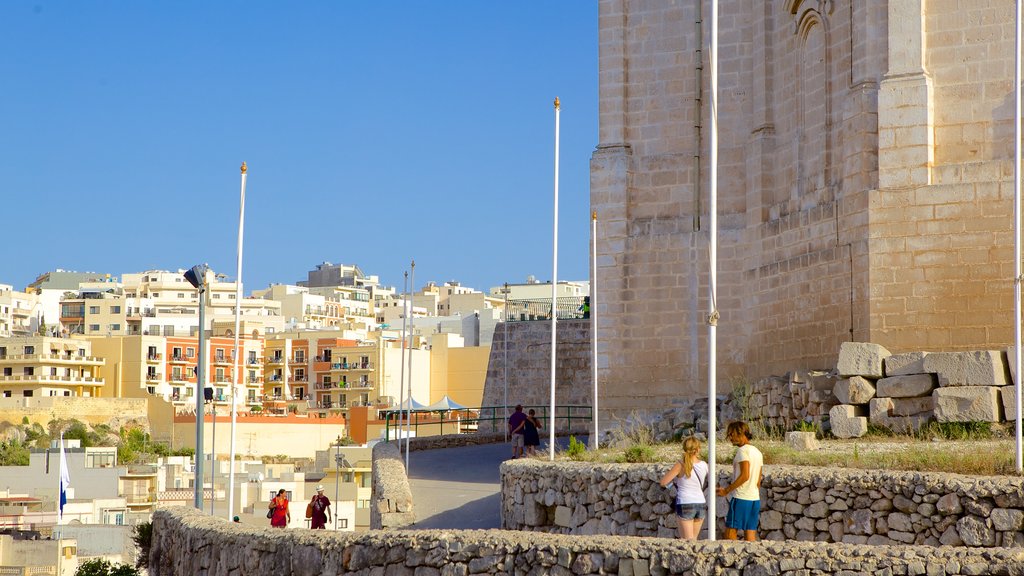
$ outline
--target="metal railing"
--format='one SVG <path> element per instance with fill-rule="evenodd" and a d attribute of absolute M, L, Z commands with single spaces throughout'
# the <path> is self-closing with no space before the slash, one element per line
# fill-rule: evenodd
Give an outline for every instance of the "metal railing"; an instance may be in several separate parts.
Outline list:
<path fill-rule="evenodd" d="M 505 315 L 505 320 L 510 322 L 547 320 L 551 320 L 551 299 L 546 297 L 541 299 L 530 299 L 508 300 Z M 558 320 L 589 318 L 589 312 L 586 308 L 584 303 L 587 298 L 586 296 L 576 296 L 574 297 L 560 297 L 556 299 L 556 311 Z"/>
<path fill-rule="evenodd" d="M 446 413 L 442 411 L 413 410 L 410 416 L 412 432 L 416 435 L 419 426 L 433 426 L 440 425 L 440 434 L 444 435 L 444 424 L 455 425 L 459 429 L 454 433 L 483 432 L 499 433 L 507 430 L 507 417 L 515 411 L 513 406 L 487 406 L 449 411 L 456 415 L 438 419 L 434 418 L 427 420 L 424 415 L 434 416 Z M 554 427 L 556 431 L 573 430 L 573 423 L 591 422 L 593 418 L 593 408 L 589 405 L 555 405 Z M 392 429 L 406 426 L 405 411 L 396 409 L 381 410 L 385 413 L 385 441 L 389 440 Z M 543 426 L 548 426 L 550 405 L 523 405 L 524 412 L 534 409 Z"/>

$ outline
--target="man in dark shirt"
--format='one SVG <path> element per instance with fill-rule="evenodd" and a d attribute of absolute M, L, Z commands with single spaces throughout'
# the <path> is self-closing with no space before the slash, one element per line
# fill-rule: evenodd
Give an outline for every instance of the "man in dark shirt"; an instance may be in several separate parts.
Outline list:
<path fill-rule="evenodd" d="M 524 427 L 527 417 L 523 410 L 523 405 L 516 405 L 514 413 L 509 418 L 508 424 L 512 439 L 512 457 L 517 458 L 523 456 L 524 446 Z"/>

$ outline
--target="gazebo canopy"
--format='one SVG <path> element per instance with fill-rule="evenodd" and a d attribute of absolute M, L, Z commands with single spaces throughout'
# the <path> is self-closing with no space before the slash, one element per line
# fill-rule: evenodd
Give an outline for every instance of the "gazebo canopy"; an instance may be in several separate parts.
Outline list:
<path fill-rule="evenodd" d="M 442 399 L 426 407 L 425 409 L 431 411 L 467 410 L 467 408 L 451 400 L 449 396 L 445 395 Z"/>

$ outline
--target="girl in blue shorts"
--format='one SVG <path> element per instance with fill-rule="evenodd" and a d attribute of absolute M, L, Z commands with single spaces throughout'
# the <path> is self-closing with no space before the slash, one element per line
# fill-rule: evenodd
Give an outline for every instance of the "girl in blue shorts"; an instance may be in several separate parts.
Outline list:
<path fill-rule="evenodd" d="M 704 493 L 706 489 L 709 467 L 707 463 L 700 459 L 701 441 L 691 435 L 683 443 L 683 458 L 672 467 L 662 478 L 660 483 L 665 488 L 671 483 L 675 484 L 676 490 L 675 509 L 678 522 L 679 538 L 686 540 L 696 540 L 706 514 L 706 498 Z"/>

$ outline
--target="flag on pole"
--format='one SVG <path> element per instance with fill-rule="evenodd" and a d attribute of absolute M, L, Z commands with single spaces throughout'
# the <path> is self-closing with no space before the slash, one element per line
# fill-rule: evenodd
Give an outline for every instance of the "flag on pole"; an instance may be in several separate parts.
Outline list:
<path fill-rule="evenodd" d="M 59 510 L 58 523 L 61 521 L 64 507 L 67 502 L 67 489 L 70 485 L 70 480 L 66 458 L 63 439 L 63 434 L 61 434 L 60 441 L 60 453 L 59 476 Z"/>

